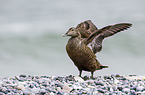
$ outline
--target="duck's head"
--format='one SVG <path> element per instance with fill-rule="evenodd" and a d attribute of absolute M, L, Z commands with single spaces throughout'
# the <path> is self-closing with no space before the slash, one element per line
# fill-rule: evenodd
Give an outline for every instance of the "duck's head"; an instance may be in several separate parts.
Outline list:
<path fill-rule="evenodd" d="M 79 31 L 75 28 L 73 27 L 69 29 L 63 36 L 63 37 L 68 36 L 75 37 L 79 37 L 80 35 Z"/>

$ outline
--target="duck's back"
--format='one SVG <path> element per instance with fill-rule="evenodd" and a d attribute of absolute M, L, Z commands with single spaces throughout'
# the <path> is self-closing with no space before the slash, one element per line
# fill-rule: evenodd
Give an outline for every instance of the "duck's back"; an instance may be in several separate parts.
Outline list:
<path fill-rule="evenodd" d="M 82 43 L 81 39 L 80 39 L 76 37 L 77 38 L 70 38 L 67 44 L 66 49 L 69 56 L 77 67 L 79 68 L 77 69 L 88 71 L 93 71 L 97 70 L 100 64 L 96 58 L 96 57 L 95 55 L 89 47 L 83 43 Z"/>

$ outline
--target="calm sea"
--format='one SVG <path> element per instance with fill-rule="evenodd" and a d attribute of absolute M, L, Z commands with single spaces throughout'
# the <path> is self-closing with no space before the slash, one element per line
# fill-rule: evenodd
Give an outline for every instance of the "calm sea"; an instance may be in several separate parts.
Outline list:
<path fill-rule="evenodd" d="M 132 28 L 104 40 L 103 46 L 103 50 L 97 54 L 97 59 L 104 65 L 108 65 L 110 68 L 94 72 L 95 76 L 100 75 L 115 74 L 128 75 L 130 74 L 145 75 L 145 12 L 145 0 L 1 0 L 0 3 L 0 77 L 11 76 L 15 76 L 21 74 L 39 75 L 58 76 L 63 76 L 71 74 L 77 76 L 78 72 L 77 68 L 73 64 L 73 63 L 69 58 L 65 50 L 65 46 L 69 37 L 63 38 L 61 35 L 65 33 L 71 27 L 75 27 L 79 23 L 86 20 L 91 19 L 94 24 L 99 28 L 101 28 L 107 25 L 114 24 L 122 22 L 128 22 L 133 24 Z M 91 74 L 83 71 L 83 75 L 89 75 Z"/>

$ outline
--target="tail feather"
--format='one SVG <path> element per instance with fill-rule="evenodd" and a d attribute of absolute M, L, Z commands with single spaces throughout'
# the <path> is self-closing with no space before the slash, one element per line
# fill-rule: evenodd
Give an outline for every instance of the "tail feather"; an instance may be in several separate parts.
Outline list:
<path fill-rule="evenodd" d="M 110 66 L 100 66 L 102 70 L 102 68 L 108 68 Z"/>

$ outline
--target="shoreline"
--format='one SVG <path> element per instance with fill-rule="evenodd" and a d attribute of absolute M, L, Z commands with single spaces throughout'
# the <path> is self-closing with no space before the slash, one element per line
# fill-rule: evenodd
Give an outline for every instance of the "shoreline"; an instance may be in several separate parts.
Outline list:
<path fill-rule="evenodd" d="M 129 94 L 133 95 L 138 94 L 145 94 L 145 76 L 131 75 L 126 76 L 128 75 L 122 76 L 117 74 L 113 74 L 111 75 L 97 76 L 92 79 L 91 79 L 87 76 L 82 77 L 73 76 L 71 75 L 62 77 L 60 76 L 37 76 L 25 75 L 21 75 L 13 77 L 8 77 L 0 78 L 0 95 L 11 94 L 15 94 L 20 95 L 18 94 L 29 95 L 55 95 L 57 94 L 62 95 L 66 94 L 65 95 L 71 94 L 69 95 L 82 94 L 90 95 L 93 94 L 100 94 L 98 95 L 109 94 Z"/>

